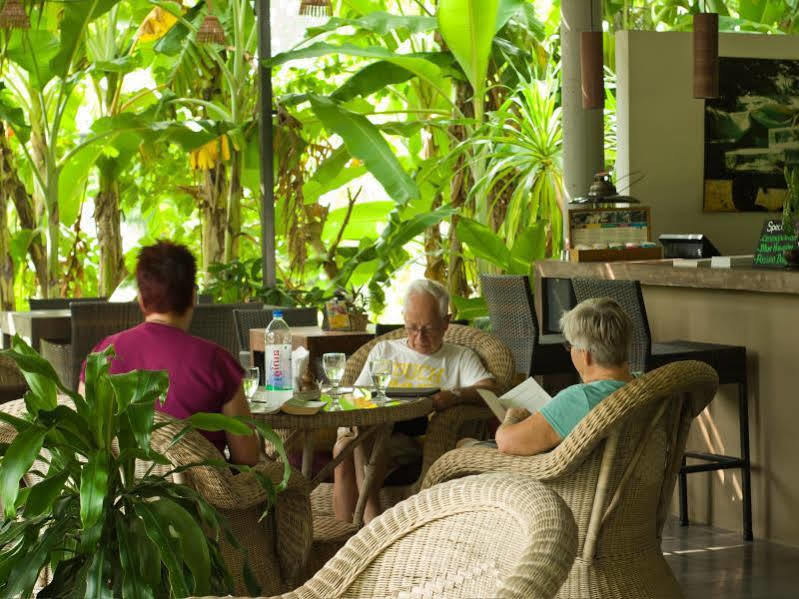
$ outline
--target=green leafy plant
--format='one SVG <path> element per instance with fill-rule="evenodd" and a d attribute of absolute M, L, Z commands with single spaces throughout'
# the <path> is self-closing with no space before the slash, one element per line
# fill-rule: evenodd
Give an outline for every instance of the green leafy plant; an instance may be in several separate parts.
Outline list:
<path fill-rule="evenodd" d="M 24 398 L 28 414 L 22 419 L 0 411 L 0 420 L 17 430 L 13 442 L 2 447 L 0 463 L 0 496 L 4 519 L 0 528 L 0 596 L 30 596 L 41 572 L 48 567 L 53 577 L 38 597 L 168 597 L 228 593 L 233 583 L 220 555 L 219 540 L 223 533 L 234 546 L 236 541 L 226 534 L 227 526 L 213 508 L 192 488 L 166 480 L 166 476 L 192 465 L 181 466 L 161 475 L 136 473 L 136 459 L 170 467 L 169 459 L 150 447 L 151 435 L 160 425 L 154 419 L 155 402 L 164 396 L 169 385 L 166 371 L 137 371 L 115 375 L 108 374 L 113 349 L 87 357 L 85 396 L 70 391 L 60 383 L 52 366 L 17 336 L 4 354 L 16 361 L 31 388 Z M 251 433 L 247 423 L 220 415 L 199 413 L 186 420 L 186 427 L 175 436 L 174 443 L 191 428 L 210 428 L 241 434 Z M 284 486 L 290 472 L 286 464 L 283 482 L 277 487 L 257 477 L 267 487 L 269 498 Z M 21 489 L 19 482 L 29 473 L 40 481 Z M 277 440 L 273 432 L 259 427 L 271 442 Z M 222 460 L 207 465 L 231 467 Z M 68 398 L 58 400 L 59 391 Z"/>
<path fill-rule="evenodd" d="M 786 233 L 791 234 L 795 231 L 797 214 L 799 211 L 799 167 L 795 166 L 786 166 L 784 170 L 784 174 L 787 187 L 787 194 L 783 206 L 783 213 L 782 217 L 783 229 Z"/>

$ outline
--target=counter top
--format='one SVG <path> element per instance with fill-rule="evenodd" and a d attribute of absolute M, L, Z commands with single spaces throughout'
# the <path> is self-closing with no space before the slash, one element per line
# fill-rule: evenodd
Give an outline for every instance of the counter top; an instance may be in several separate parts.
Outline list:
<path fill-rule="evenodd" d="M 600 262 L 576 263 L 554 260 L 536 261 L 535 270 L 537 279 L 546 278 L 560 278 L 589 277 L 607 279 L 639 280 L 642 285 L 664 286 L 790 294 L 799 295 L 799 270 L 754 268 L 750 267 L 717 268 L 703 267 L 692 268 L 674 267 L 671 260 Z"/>

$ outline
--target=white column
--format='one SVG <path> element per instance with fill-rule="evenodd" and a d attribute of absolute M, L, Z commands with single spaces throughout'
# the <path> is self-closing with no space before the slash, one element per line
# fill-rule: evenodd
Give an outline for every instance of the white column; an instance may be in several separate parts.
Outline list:
<path fill-rule="evenodd" d="M 580 32 L 592 30 L 592 9 L 594 29 L 602 29 L 601 8 L 602 0 L 562 0 L 561 5 L 562 113 L 564 183 L 568 199 L 585 195 L 595 173 L 604 169 L 603 113 L 601 109 L 584 110 L 582 106 L 580 61 Z"/>

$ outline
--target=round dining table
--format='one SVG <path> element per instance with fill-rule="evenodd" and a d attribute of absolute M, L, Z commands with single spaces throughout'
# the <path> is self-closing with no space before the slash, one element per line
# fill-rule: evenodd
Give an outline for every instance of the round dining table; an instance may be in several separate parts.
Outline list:
<path fill-rule="evenodd" d="M 273 410 L 268 404 L 255 401 L 250 403 L 253 418 L 269 426 L 273 429 L 290 431 L 284 442 L 284 446 L 290 446 L 298 436 L 302 438 L 302 473 L 310 482 L 312 489 L 326 479 L 340 462 L 352 455 L 356 447 L 373 437 L 373 446 L 364 466 L 364 476 L 352 522 L 359 527 L 363 525 L 363 514 L 367 498 L 375 485 L 380 483 L 375 480 L 376 466 L 385 455 L 393 423 L 410 420 L 429 415 L 434 410 L 430 397 L 391 399 L 383 404 L 375 404 L 364 396 L 356 397 L 345 394 L 340 397 L 338 406 L 333 406 L 330 396 L 322 395 L 320 399 L 326 404 L 318 413 L 307 415 L 297 415 Z M 336 429 L 340 427 L 358 427 L 358 434 L 336 457 L 332 459 L 314 476 L 311 469 L 314 450 L 314 432 L 323 429 Z"/>

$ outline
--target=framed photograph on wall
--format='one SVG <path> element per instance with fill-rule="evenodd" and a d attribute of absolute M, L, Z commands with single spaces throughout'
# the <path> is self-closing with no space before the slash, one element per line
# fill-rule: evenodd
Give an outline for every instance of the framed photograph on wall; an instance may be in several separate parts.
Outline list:
<path fill-rule="evenodd" d="M 762 211 L 780 211 L 787 192 L 783 172 L 785 165 L 799 165 L 799 61 L 787 60 L 719 57 L 720 98 L 705 102 L 704 212 Z"/>

